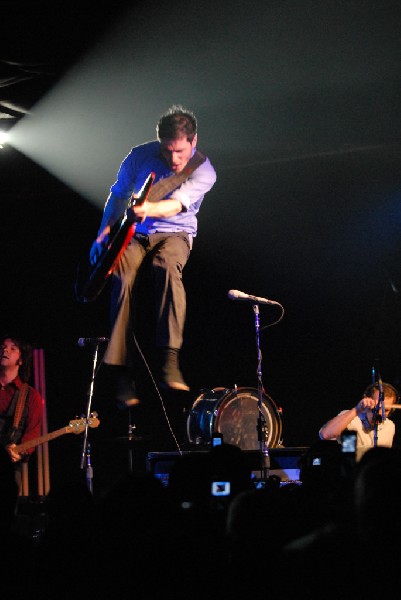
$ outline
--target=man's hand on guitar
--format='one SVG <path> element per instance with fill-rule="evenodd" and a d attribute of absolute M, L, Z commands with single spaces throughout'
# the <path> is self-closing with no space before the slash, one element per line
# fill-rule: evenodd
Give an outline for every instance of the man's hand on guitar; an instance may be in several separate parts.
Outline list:
<path fill-rule="evenodd" d="M 22 457 L 22 455 L 14 450 L 14 449 L 16 446 L 16 444 L 11 444 L 6 447 L 6 448 L 9 455 L 13 463 L 20 461 Z"/>
<path fill-rule="evenodd" d="M 148 214 L 148 207 L 149 203 L 146 201 L 141 204 L 134 204 L 131 208 L 131 209 L 135 215 L 135 220 L 142 223 L 146 218 Z M 136 198 L 136 194 L 132 197 Z"/>
<path fill-rule="evenodd" d="M 110 230 L 110 226 L 106 226 L 96 239 L 92 245 L 90 252 L 90 261 L 91 265 L 95 265 L 102 253 L 103 249 L 107 244 L 109 239 Z"/>
<path fill-rule="evenodd" d="M 141 204 L 136 204 L 131 207 L 131 209 L 134 213 L 137 221 L 143 222 L 147 217 L 158 218 L 166 218 L 174 216 L 182 211 L 183 207 L 180 201 L 173 198 L 169 198 L 158 202 L 151 202 L 146 200 Z"/>

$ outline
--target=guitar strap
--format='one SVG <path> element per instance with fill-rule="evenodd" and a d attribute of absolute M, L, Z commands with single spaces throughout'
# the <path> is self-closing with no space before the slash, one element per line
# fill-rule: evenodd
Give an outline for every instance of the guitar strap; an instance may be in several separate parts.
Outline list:
<path fill-rule="evenodd" d="M 162 199 L 180 185 L 206 160 L 206 156 L 198 150 L 196 151 L 189 161 L 184 169 L 179 173 L 175 173 L 169 177 L 160 180 L 151 187 L 147 200 L 150 202 L 156 202 Z"/>
<path fill-rule="evenodd" d="M 17 403 L 14 415 L 13 427 L 15 432 L 17 430 L 22 416 L 29 387 L 27 383 L 23 383 L 19 391 Z"/>

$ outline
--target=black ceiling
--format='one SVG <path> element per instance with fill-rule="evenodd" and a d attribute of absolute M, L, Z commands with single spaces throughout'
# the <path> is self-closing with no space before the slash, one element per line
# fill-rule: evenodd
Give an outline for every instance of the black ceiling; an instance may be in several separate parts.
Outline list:
<path fill-rule="evenodd" d="M 121 14 L 129 3 L 118 1 L 100 7 L 94 2 L 65 3 L 61 6 L 57 3 L 45 1 L 25 2 L 16 0 L 0 2 L 2 30 L 2 39 L 0 61 L 0 128 L 6 130 L 12 127 L 25 113 L 30 111 L 36 102 L 52 87 L 63 74 L 96 40 Z"/>

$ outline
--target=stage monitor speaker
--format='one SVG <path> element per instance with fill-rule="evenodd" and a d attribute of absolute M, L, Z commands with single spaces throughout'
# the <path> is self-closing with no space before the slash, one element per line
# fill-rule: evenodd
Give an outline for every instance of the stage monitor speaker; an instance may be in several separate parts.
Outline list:
<path fill-rule="evenodd" d="M 211 450 L 195 450 L 197 451 L 169 452 L 150 452 L 147 454 L 146 467 L 147 471 L 152 473 L 166 485 L 167 485 L 170 472 L 175 462 L 181 454 L 183 455 L 194 454 L 208 454 Z M 266 460 L 267 458 L 263 453 L 257 450 L 250 450 L 248 451 L 243 451 L 245 459 L 245 466 L 248 467 L 251 473 L 258 473 L 254 476 L 260 477 L 262 472 L 267 464 Z"/>
<path fill-rule="evenodd" d="M 257 450 L 244 450 L 245 461 L 251 473 L 251 477 L 257 479 L 262 479 L 272 475 L 278 475 L 283 482 L 295 481 L 299 481 L 299 466 L 300 458 L 307 449 L 306 447 L 293 447 L 285 448 L 281 447 L 279 448 L 269 449 L 267 455 Z M 178 452 L 151 452 L 147 453 L 146 466 L 147 471 L 152 473 L 167 486 L 171 470 L 175 462 L 181 454 Z M 196 450 L 195 453 L 207 454 L 211 450 Z M 183 451 L 182 455 L 192 454 L 194 452 L 188 451 Z"/>

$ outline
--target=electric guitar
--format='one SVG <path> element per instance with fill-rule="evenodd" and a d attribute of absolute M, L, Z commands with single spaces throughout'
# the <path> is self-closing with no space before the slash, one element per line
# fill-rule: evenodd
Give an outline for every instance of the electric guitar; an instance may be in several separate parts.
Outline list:
<path fill-rule="evenodd" d="M 108 241 L 95 264 L 79 265 L 75 285 L 75 293 L 78 301 L 85 303 L 94 301 L 99 295 L 105 286 L 109 277 L 116 267 L 122 254 L 135 233 L 137 219 L 132 208 L 135 205 L 139 206 L 144 203 L 150 193 L 151 187 L 156 176 L 152 171 L 148 176 L 136 198 L 131 197 L 128 207 L 123 215 L 112 228 L 110 232 Z"/>
<path fill-rule="evenodd" d="M 85 429 L 87 421 L 89 427 L 94 428 L 98 427 L 99 423 L 98 414 L 95 412 L 91 414 L 89 419 L 83 418 L 70 421 L 68 426 L 62 428 L 34 439 L 15 446 L 13 450 L 18 453 L 22 453 L 29 449 L 54 439 L 62 435 L 71 433 L 76 434 L 82 433 Z"/>

